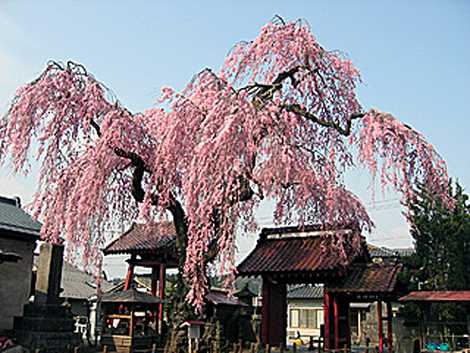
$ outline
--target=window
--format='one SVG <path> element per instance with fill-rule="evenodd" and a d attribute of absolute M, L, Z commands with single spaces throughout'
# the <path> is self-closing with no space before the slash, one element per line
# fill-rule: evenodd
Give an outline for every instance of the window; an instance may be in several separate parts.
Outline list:
<path fill-rule="evenodd" d="M 319 328 L 323 321 L 323 310 L 313 309 L 290 309 L 290 328 L 302 328 L 315 329 Z"/>
<path fill-rule="evenodd" d="M 298 328 L 299 326 L 299 310 L 293 309 L 294 310 L 290 310 L 290 327 L 294 328 Z"/>

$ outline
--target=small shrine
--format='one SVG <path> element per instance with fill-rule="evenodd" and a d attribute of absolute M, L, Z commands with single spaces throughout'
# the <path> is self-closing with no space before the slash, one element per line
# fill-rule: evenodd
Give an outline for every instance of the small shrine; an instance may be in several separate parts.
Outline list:
<path fill-rule="evenodd" d="M 176 231 L 172 222 L 161 222 L 152 224 L 141 224 L 133 223 L 130 229 L 113 241 L 103 250 L 104 255 L 121 254 L 126 254 L 131 255 L 127 261 L 128 267 L 124 285 L 124 291 L 129 290 L 134 277 L 135 267 L 151 268 L 151 294 L 161 299 L 158 305 L 156 311 L 158 319 L 158 332 L 162 333 L 163 313 L 163 301 L 165 298 L 165 281 L 167 269 L 174 269 L 178 267 L 178 262 L 176 246 Z"/>
<path fill-rule="evenodd" d="M 101 299 L 102 311 L 103 315 L 102 319 L 101 352 L 151 352 L 158 341 L 159 337 L 154 316 L 158 306 L 163 302 L 160 299 L 148 294 L 133 289 L 123 291 L 104 294 Z"/>
<path fill-rule="evenodd" d="M 128 267 L 123 289 L 125 291 L 129 291 L 134 283 L 142 283 L 142 277 L 135 274 L 135 267 L 151 268 L 150 285 L 145 275 L 145 285 L 141 290 L 147 290 L 149 294 L 160 300 L 155 307 L 155 316 L 157 320 L 156 330 L 161 336 L 165 335 L 164 323 L 165 279 L 166 269 L 178 269 L 178 261 L 176 245 L 176 231 L 172 222 L 162 222 L 150 224 L 133 224 L 130 229 L 110 243 L 103 251 L 105 255 L 120 254 L 128 254 L 130 258 L 127 259 Z M 251 329 L 250 320 L 250 306 L 234 297 L 230 297 L 227 291 L 219 288 L 211 288 L 206 295 L 205 319 L 206 327 L 200 327 L 201 334 L 206 331 L 215 330 L 216 322 L 220 324 L 220 336 L 226 340 L 238 341 L 242 337 L 248 340 L 255 340 L 254 334 Z M 193 333 L 193 329 L 188 330 Z"/>

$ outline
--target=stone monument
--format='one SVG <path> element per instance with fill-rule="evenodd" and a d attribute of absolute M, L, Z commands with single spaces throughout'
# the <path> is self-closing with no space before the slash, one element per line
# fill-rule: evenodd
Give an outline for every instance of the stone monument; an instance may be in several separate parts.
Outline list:
<path fill-rule="evenodd" d="M 25 305 L 24 309 L 24 313 L 22 317 L 16 317 L 14 321 L 14 331 L 19 343 L 29 348 L 33 351 L 40 350 L 40 352 L 61 353 L 69 350 L 80 343 L 79 335 L 74 333 L 75 327 L 75 323 L 69 308 L 61 304 L 60 294 L 63 257 L 63 245 L 45 243 L 41 245 L 37 268 L 37 274 L 34 301 Z"/>

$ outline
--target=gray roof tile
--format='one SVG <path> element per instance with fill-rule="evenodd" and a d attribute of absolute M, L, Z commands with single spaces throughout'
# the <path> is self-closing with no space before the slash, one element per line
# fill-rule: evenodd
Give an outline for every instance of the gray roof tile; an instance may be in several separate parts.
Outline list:
<path fill-rule="evenodd" d="M 96 295 L 96 286 L 94 277 L 66 262 L 63 262 L 62 279 L 61 286 L 63 290 L 60 295 L 62 298 L 79 299 L 87 299 L 95 295 Z M 101 283 L 101 290 L 106 293 L 114 286 L 111 282 L 103 280 Z"/>
<path fill-rule="evenodd" d="M 309 284 L 305 284 L 302 285 L 289 286 L 287 294 L 287 299 L 323 299 L 323 286 L 316 286 Z"/>
<path fill-rule="evenodd" d="M 22 209 L 19 205 L 19 200 L 0 196 L 0 230 L 3 230 L 35 236 L 39 236 L 40 231 L 41 227 L 41 223 L 32 219 L 30 215 Z"/>

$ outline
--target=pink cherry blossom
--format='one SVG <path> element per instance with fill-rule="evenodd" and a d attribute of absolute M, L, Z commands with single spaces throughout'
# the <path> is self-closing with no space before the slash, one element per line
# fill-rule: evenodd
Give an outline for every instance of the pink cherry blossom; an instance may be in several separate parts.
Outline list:
<path fill-rule="evenodd" d="M 171 217 L 175 200 L 183 207 L 188 239 L 183 273 L 191 286 L 187 299 L 200 309 L 208 284 L 206 255 L 214 242 L 218 245 L 218 262 L 220 271 L 233 273 L 236 250 L 235 242 L 237 234 L 256 230 L 255 211 L 263 198 L 275 201 L 273 220 L 278 223 L 321 224 L 325 226 L 349 226 L 353 232 L 324 240 L 324 251 L 336 251 L 344 257 L 348 247 L 360 251 L 361 232 L 371 230 L 373 224 L 360 200 L 344 186 L 344 172 L 358 164 L 369 169 L 373 177 L 378 176 L 383 187 L 391 187 L 402 193 L 405 201 L 410 200 L 416 183 L 425 183 L 451 204 L 446 191 L 448 178 L 445 163 L 423 136 L 390 115 L 374 109 L 364 113 L 356 95 L 356 86 L 360 81 L 359 72 L 349 60 L 320 46 L 305 22 L 299 21 L 286 23 L 267 23 L 253 41 L 236 44 L 217 73 L 207 68 L 196 75 L 180 93 L 168 87 L 162 88 L 161 107 L 154 107 L 142 113 L 133 114 L 123 107 L 110 91 L 80 65 L 51 63 L 39 78 L 19 89 L 10 109 L 0 124 L 0 158 L 3 163 L 10 157 L 14 171 L 28 173 L 31 148 L 37 149 L 37 157 L 41 160 L 38 187 L 32 206 L 34 216 L 43 221 L 42 238 L 55 242 L 65 238 L 69 260 L 80 261 L 99 275 L 102 261 L 99 249 L 109 240 L 108 231 L 132 220 L 152 222 Z M 249 197 L 244 197 L 242 191 L 250 190 Z"/>

